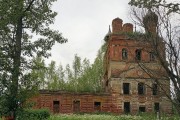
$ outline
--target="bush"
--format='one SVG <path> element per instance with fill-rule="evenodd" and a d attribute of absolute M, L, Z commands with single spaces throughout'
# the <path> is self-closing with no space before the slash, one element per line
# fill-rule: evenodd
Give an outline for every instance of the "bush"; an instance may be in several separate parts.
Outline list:
<path fill-rule="evenodd" d="M 18 120 L 45 120 L 49 118 L 50 117 L 50 113 L 49 110 L 45 109 L 37 109 L 39 110 L 35 109 L 26 109 L 24 110 L 18 114 Z"/>

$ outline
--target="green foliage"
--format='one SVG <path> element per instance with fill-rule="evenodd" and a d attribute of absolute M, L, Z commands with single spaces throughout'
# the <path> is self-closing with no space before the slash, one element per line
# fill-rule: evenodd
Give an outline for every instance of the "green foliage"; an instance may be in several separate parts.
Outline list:
<path fill-rule="evenodd" d="M 44 89 L 46 84 L 45 77 L 45 73 L 47 69 L 45 65 L 45 63 L 43 59 L 41 58 L 43 57 L 37 57 L 33 59 L 33 65 L 34 67 L 31 72 L 31 76 L 32 80 L 34 80 L 39 84 L 35 85 L 38 87 L 39 90 L 39 88 Z"/>
<path fill-rule="evenodd" d="M 64 70 L 61 64 L 57 67 L 55 61 L 51 61 L 51 62 L 48 66 L 46 65 L 45 64 L 43 59 L 39 57 L 38 57 L 34 59 L 34 63 L 37 65 L 35 66 L 39 68 L 37 69 L 33 69 L 31 75 L 32 78 L 33 76 L 33 79 L 39 82 L 38 87 L 38 89 L 42 89 L 57 90 L 63 90 L 65 89 L 64 74 Z"/>
<path fill-rule="evenodd" d="M 145 41 L 149 41 L 151 46 L 151 47 L 155 53 L 157 59 L 166 73 L 166 78 L 169 79 L 172 84 L 170 86 L 170 93 L 165 89 L 162 86 L 161 90 L 166 92 L 165 93 L 167 97 L 171 102 L 176 109 L 180 116 L 180 87 L 179 89 L 180 81 L 180 66 L 180 54 L 179 56 L 180 50 L 180 42 L 178 17 L 180 14 L 180 3 L 178 2 L 174 2 L 166 0 L 132 0 L 128 3 L 132 6 L 135 6 L 143 9 L 135 9 L 133 10 L 133 14 L 135 18 L 134 20 L 140 25 L 144 27 L 147 34 L 145 34 L 144 39 Z M 151 35 L 150 33 L 152 32 L 149 23 L 154 23 L 156 28 L 156 34 L 155 31 Z M 143 65 L 144 70 L 149 73 L 151 74 L 153 70 L 149 70 L 149 68 L 144 64 L 140 66 L 142 67 Z M 161 82 L 159 82 L 159 78 L 154 78 L 155 74 L 154 74 L 152 78 L 153 79 L 161 86 Z M 156 73 L 155 70 L 154 73 Z M 163 52 L 161 51 L 164 50 Z"/>
<path fill-rule="evenodd" d="M 39 110 L 31 109 L 27 109 L 19 113 L 17 119 L 20 120 L 47 120 L 50 116 L 50 112 L 46 109 L 37 109 Z"/>
<path fill-rule="evenodd" d="M 67 78 L 66 86 L 65 90 L 67 91 L 80 92 L 91 92 L 95 93 L 96 92 L 100 92 L 102 91 L 102 87 L 101 82 L 103 74 L 103 62 L 104 52 L 106 49 L 104 44 L 100 50 L 99 50 L 96 58 L 93 64 L 91 66 L 89 60 L 85 59 L 82 62 L 81 59 L 79 56 L 75 55 L 73 64 L 72 71 L 69 65 L 66 66 L 66 75 L 65 75 Z"/>
<path fill-rule="evenodd" d="M 9 114 L 13 112 L 15 117 L 16 111 L 18 111 L 27 98 L 31 97 L 37 89 L 39 85 L 43 80 L 43 76 L 36 81 L 37 76 L 36 72 L 33 73 L 32 70 L 37 70 L 44 65 L 38 64 L 33 61 L 35 56 L 42 57 L 50 57 L 50 51 L 52 47 L 55 43 L 65 43 L 67 40 L 63 38 L 61 34 L 57 31 L 50 28 L 50 25 L 53 24 L 55 17 L 57 13 L 51 10 L 52 3 L 57 0 L 20 0 L 16 1 L 12 0 L 0 0 L 0 43 L 1 41 L 0 50 L 0 107 L 0 112 L 3 114 Z M 36 35 L 36 37 L 33 36 Z"/>
<path fill-rule="evenodd" d="M 170 13 L 174 13 L 172 12 L 176 13 L 180 13 L 180 3 L 176 2 L 178 3 L 173 2 L 172 4 L 172 2 L 168 3 L 164 0 L 132 0 L 128 3 L 132 6 L 135 6 L 141 8 L 145 8 L 149 9 L 163 7 L 168 9 L 168 13 L 167 11 L 168 15 Z"/>
<path fill-rule="evenodd" d="M 121 32 L 120 34 L 126 35 L 125 36 L 129 39 L 136 39 L 137 40 L 145 38 L 147 35 L 146 33 L 142 33 L 142 32 L 137 31 L 135 32 Z"/>
<path fill-rule="evenodd" d="M 101 48 L 98 52 L 97 56 L 93 64 L 90 64 L 90 61 L 87 59 L 86 58 L 82 60 L 77 54 L 74 57 L 73 64 L 72 62 L 72 67 L 70 67 L 69 63 L 64 70 L 61 64 L 57 67 L 56 63 L 53 60 L 47 67 L 44 63 L 44 59 L 43 61 L 42 58 L 35 58 L 34 61 L 34 64 L 35 62 L 37 67 L 40 66 L 41 68 L 42 69 L 34 70 L 32 72 L 33 77 L 34 75 L 34 79 L 39 81 L 39 89 L 59 90 L 75 92 L 91 92 L 93 93 L 102 91 L 102 87 L 101 82 L 103 75 L 103 63 L 104 53 L 106 49 L 106 44 L 101 47 Z"/>

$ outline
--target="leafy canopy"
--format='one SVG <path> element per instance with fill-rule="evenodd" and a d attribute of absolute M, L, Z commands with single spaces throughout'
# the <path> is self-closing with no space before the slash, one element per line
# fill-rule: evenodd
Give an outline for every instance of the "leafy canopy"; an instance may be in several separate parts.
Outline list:
<path fill-rule="evenodd" d="M 50 25 L 54 23 L 55 17 L 57 13 L 51 10 L 52 4 L 55 0 L 1 0 L 0 3 L 0 96 L 1 94 L 0 103 L 0 112 L 7 114 L 13 113 L 16 118 L 15 113 L 22 105 L 25 100 L 33 94 L 33 92 L 37 87 L 38 81 L 34 80 L 31 74 L 31 70 L 35 69 L 39 69 L 35 63 L 33 62 L 33 58 L 37 56 L 48 57 L 50 56 L 50 51 L 52 47 L 56 42 L 63 43 L 68 42 L 58 31 L 50 29 Z"/>
<path fill-rule="evenodd" d="M 168 14 L 173 12 L 176 13 L 180 13 L 180 3 L 172 2 L 169 3 L 165 0 L 132 0 L 128 3 L 132 6 L 132 5 L 140 8 L 145 8 L 150 9 L 154 7 L 155 8 L 163 7 L 168 9 L 168 13 L 167 11 Z"/>

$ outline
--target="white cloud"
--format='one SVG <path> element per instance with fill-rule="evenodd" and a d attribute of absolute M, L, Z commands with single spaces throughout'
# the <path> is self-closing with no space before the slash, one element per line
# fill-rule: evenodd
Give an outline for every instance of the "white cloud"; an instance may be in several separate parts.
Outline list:
<path fill-rule="evenodd" d="M 55 24 L 51 27 L 58 30 L 62 33 L 65 38 L 68 38 L 68 43 L 62 44 L 57 44 L 53 47 L 52 52 L 52 57 L 47 61 L 53 60 L 59 63 L 61 62 L 64 67 L 67 63 L 71 64 L 75 54 L 77 53 L 80 57 L 90 59 L 92 63 L 93 61 L 96 56 L 98 50 L 102 44 L 103 43 L 103 39 L 106 34 L 108 31 L 108 26 L 112 24 L 111 23 L 114 18 L 119 17 L 125 21 L 125 22 L 129 22 L 132 20 L 128 20 L 128 0 L 74 0 L 59 0 L 53 4 L 53 9 L 58 12 L 58 16 L 56 18 Z"/>

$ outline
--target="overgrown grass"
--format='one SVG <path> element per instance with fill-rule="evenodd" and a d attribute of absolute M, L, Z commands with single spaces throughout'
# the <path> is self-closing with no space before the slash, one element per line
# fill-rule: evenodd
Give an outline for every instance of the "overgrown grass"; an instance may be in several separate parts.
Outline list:
<path fill-rule="evenodd" d="M 133 116 L 135 117 L 129 116 L 119 116 L 105 115 L 89 114 L 79 115 L 75 114 L 67 115 L 64 114 L 62 115 L 51 116 L 49 120 L 140 120 L 139 118 L 141 117 L 137 116 Z"/>
<path fill-rule="evenodd" d="M 143 113 L 145 114 L 134 115 L 136 116 L 128 115 L 120 115 L 104 114 L 65 114 L 51 115 L 51 117 L 47 120 L 157 120 L 157 116 L 155 114 L 151 114 Z M 180 117 L 177 115 L 169 116 L 165 115 L 161 115 L 160 119 L 158 120 L 180 120 Z M 2 120 L 1 117 L 0 120 Z"/>
<path fill-rule="evenodd" d="M 48 119 L 51 120 L 157 120 L 157 119 L 156 115 L 152 114 L 142 114 L 134 116 L 130 115 L 114 115 L 98 114 L 82 114 L 84 115 L 76 114 L 61 114 L 57 115 L 53 115 Z M 160 120 L 180 120 L 180 117 L 176 116 L 173 116 L 169 117 L 164 115 L 162 116 L 161 116 Z"/>

